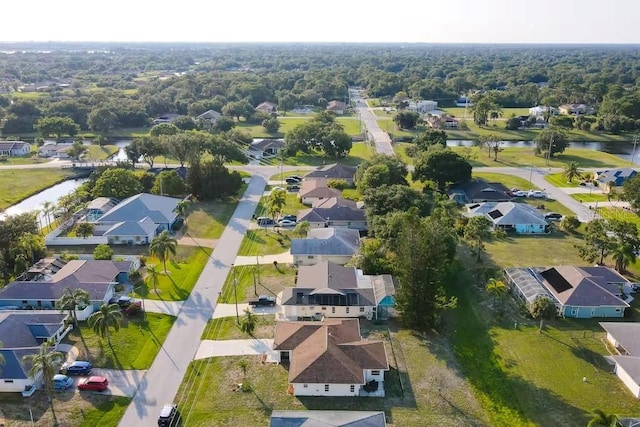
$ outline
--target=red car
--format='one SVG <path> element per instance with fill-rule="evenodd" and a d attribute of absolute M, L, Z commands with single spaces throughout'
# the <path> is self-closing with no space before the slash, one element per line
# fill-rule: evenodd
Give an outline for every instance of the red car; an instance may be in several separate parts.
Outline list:
<path fill-rule="evenodd" d="M 97 376 L 90 376 L 92 377 L 85 378 L 80 381 L 77 387 L 80 390 L 105 391 L 109 385 L 108 381 L 105 377 Z"/>

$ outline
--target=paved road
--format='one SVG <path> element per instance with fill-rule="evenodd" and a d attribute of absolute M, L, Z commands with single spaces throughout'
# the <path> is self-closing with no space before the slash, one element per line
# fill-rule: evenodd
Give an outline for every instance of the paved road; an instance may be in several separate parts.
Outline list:
<path fill-rule="evenodd" d="M 377 123 L 378 117 L 369 109 L 361 96 L 359 91 L 354 89 L 349 89 L 351 100 L 355 102 L 355 109 L 360 114 L 360 118 L 369 136 L 373 141 L 375 145 L 377 153 L 391 156 L 395 156 L 391 140 L 388 134 L 380 129 Z"/>
<path fill-rule="evenodd" d="M 218 294 L 220 292 L 238 251 L 242 240 L 266 184 L 264 176 L 254 174 L 246 191 L 197 282 L 189 298 L 184 303 L 175 322 L 153 364 L 141 382 L 133 399 L 119 425 L 123 427 L 149 427 L 157 425 L 157 417 L 163 404 L 173 402 L 188 366 L 193 359 L 200 345 L 202 333 L 208 320 L 212 318 Z"/>

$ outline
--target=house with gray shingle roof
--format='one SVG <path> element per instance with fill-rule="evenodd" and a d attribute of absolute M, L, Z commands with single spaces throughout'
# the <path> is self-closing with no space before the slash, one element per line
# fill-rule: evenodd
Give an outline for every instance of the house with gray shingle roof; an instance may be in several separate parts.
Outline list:
<path fill-rule="evenodd" d="M 294 264 L 299 266 L 306 265 L 313 265 L 323 261 L 330 261 L 337 264 L 343 265 L 349 262 L 360 246 L 360 234 L 358 230 L 343 228 L 327 227 L 329 228 L 318 228 L 310 229 L 305 239 L 292 239 L 290 250 Z"/>
<path fill-rule="evenodd" d="M 636 170 L 629 168 L 620 168 L 616 169 L 599 171 L 594 172 L 594 178 L 605 193 L 612 191 L 616 187 L 620 187 L 629 179 L 633 177 L 637 174 Z"/>
<path fill-rule="evenodd" d="M 609 267 L 600 266 L 592 267 L 557 266 L 549 267 L 511 268 L 505 269 L 507 283 L 518 297 L 528 304 L 532 304 L 539 297 L 546 297 L 552 299 L 556 305 L 559 316 L 578 318 L 613 317 L 621 318 L 629 305 L 625 300 L 627 299 L 624 289 L 628 288 L 629 281 Z"/>
<path fill-rule="evenodd" d="M 387 427 L 386 418 L 384 412 L 368 411 L 344 411 L 322 410 L 274 410 L 271 415 L 270 422 L 270 427 Z"/>
<path fill-rule="evenodd" d="M 322 228 L 326 227 L 345 228 L 360 230 L 366 230 L 368 226 L 364 209 L 358 207 L 349 201 L 342 203 L 340 198 L 331 198 L 332 200 L 328 199 L 325 203 L 315 204 L 315 207 L 299 211 L 297 217 L 298 222 L 306 221 L 310 223 L 310 228 Z"/>
<path fill-rule="evenodd" d="M 297 196 L 301 203 L 307 205 L 312 205 L 318 202 L 331 198 L 341 197 L 342 194 L 340 190 L 328 187 L 327 183 L 327 179 L 323 178 L 311 180 L 306 180 L 302 182 Z"/>
<path fill-rule="evenodd" d="M 12 157 L 29 155 L 31 152 L 31 144 L 23 141 L 4 141 L 0 140 L 0 156 L 7 156 Z"/>
<path fill-rule="evenodd" d="M 467 216 L 471 217 L 476 216 L 484 216 L 492 222 L 494 229 L 501 229 L 507 232 L 514 232 L 520 234 L 539 234 L 548 232 L 548 224 L 543 214 L 528 204 L 511 202 L 489 202 L 483 203 L 467 205 Z"/>
<path fill-rule="evenodd" d="M 389 366 L 383 342 L 378 340 L 363 340 L 360 336 L 359 319 L 327 319 L 321 322 L 277 322 L 273 349 L 277 351 L 280 361 L 289 361 L 289 391 L 296 396 L 365 396 L 384 397 L 384 376 Z"/>
<path fill-rule="evenodd" d="M 630 322 L 601 322 L 600 325 L 607 333 L 607 339 L 616 351 L 618 355 L 608 356 L 604 358 L 612 359 L 615 365 L 615 373 L 623 382 L 636 398 L 640 398 L 640 323 Z"/>
<path fill-rule="evenodd" d="M 349 184 L 353 184 L 357 167 L 340 164 L 331 164 L 320 167 L 313 171 L 303 176 L 303 181 L 314 179 L 323 178 L 329 180 L 345 180 Z"/>

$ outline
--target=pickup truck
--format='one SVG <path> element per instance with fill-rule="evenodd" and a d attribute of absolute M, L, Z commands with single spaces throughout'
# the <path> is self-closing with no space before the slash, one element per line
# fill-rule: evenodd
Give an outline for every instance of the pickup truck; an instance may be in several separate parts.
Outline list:
<path fill-rule="evenodd" d="M 249 305 L 253 307 L 260 306 L 267 306 L 271 307 L 275 306 L 277 300 L 273 297 L 267 296 L 260 296 L 257 300 L 249 301 Z"/>

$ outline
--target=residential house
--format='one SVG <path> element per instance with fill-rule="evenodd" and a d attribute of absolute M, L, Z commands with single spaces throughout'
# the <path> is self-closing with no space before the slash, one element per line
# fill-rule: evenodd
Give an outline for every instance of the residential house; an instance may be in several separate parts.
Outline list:
<path fill-rule="evenodd" d="M 324 178 L 328 180 L 344 180 L 350 185 L 354 183 L 354 178 L 357 168 L 353 166 L 349 166 L 341 164 L 331 164 L 320 167 L 315 170 L 304 175 L 303 180 L 307 180 Z"/>
<path fill-rule="evenodd" d="M 636 398 L 640 398 L 640 323 L 632 322 L 601 322 L 600 325 L 607 333 L 607 339 L 618 355 L 608 356 L 604 358 L 613 360 L 615 367 L 615 373 L 623 382 Z"/>
<path fill-rule="evenodd" d="M 459 123 L 457 119 L 453 117 L 451 117 L 444 115 L 429 115 L 426 119 L 427 124 L 434 129 L 455 129 L 459 128 Z"/>
<path fill-rule="evenodd" d="M 504 269 L 508 284 L 515 294 L 526 303 L 530 305 L 539 297 L 549 297 L 556 305 L 559 316 L 577 318 L 612 317 L 622 318 L 629 305 L 626 301 L 625 290 L 630 289 L 632 283 L 611 268 L 602 266 L 587 267 L 563 266 L 548 267 L 512 268 Z"/>
<path fill-rule="evenodd" d="M 271 114 L 275 112 L 277 107 L 277 104 L 270 102 L 263 102 L 256 107 L 254 108 L 258 111 L 260 111 L 269 114 Z"/>
<path fill-rule="evenodd" d="M 85 209 L 87 221 L 92 222 L 96 221 L 114 207 L 118 205 L 119 200 L 116 198 L 103 197 L 99 197 L 89 202 Z"/>
<path fill-rule="evenodd" d="M 314 265 L 320 262 L 326 261 L 330 261 L 337 264 L 343 265 L 349 262 L 357 251 L 360 245 L 360 234 L 358 230 L 343 228 L 327 227 L 329 228 L 318 228 L 310 229 L 305 239 L 291 239 L 291 243 L 290 252 L 293 257 L 294 264 L 299 266 L 306 265 Z"/>
<path fill-rule="evenodd" d="M 0 289 L 0 307 L 9 308 L 17 308 L 54 309 L 56 301 L 62 296 L 65 289 L 83 289 L 89 293 L 92 308 L 98 308 L 101 304 L 106 303 L 114 296 L 116 286 L 128 283 L 129 273 L 135 268 L 135 264 L 130 261 L 84 260 L 74 260 L 66 261 L 59 259 L 42 259 L 15 281 Z"/>
<path fill-rule="evenodd" d="M 325 200 L 318 201 L 309 209 L 302 210 L 298 212 L 298 222 L 306 221 L 310 223 L 310 228 L 335 227 L 342 227 L 360 230 L 366 230 L 368 226 L 364 210 L 355 202 L 337 197 L 333 197 Z"/>
<path fill-rule="evenodd" d="M 422 114 L 426 114 L 432 111 L 437 109 L 438 105 L 437 101 L 427 100 L 420 100 L 416 101 L 409 101 L 407 109 L 410 111 L 416 112 Z"/>
<path fill-rule="evenodd" d="M 301 203 L 307 205 L 313 205 L 315 202 L 332 198 L 340 197 L 342 194 L 340 190 L 328 187 L 326 179 L 317 179 L 313 180 L 306 180 L 302 182 L 297 196 Z"/>
<path fill-rule="evenodd" d="M 448 193 L 450 198 L 459 204 L 479 203 L 488 202 L 507 202 L 511 200 L 510 190 L 501 183 L 495 182 L 489 182 L 479 179 L 472 179 L 471 181 L 453 186 Z"/>
<path fill-rule="evenodd" d="M 30 155 L 31 151 L 31 144 L 21 141 L 0 141 L 0 156 L 6 156 L 10 157 Z"/>
<path fill-rule="evenodd" d="M 473 105 L 470 99 L 470 98 L 464 96 L 459 98 L 458 98 L 455 103 L 456 106 L 459 107 L 465 107 Z"/>
<path fill-rule="evenodd" d="M 197 116 L 196 121 L 207 124 L 209 126 L 213 126 L 222 116 L 222 114 L 214 110 L 209 110 Z"/>
<path fill-rule="evenodd" d="M 170 113 L 166 113 L 154 119 L 153 122 L 154 125 L 158 124 L 167 123 L 171 123 L 182 115 L 178 114 Z"/>
<path fill-rule="evenodd" d="M 503 202 L 488 202 L 467 205 L 467 217 L 483 216 L 490 220 L 494 229 L 501 229 L 507 232 L 514 232 L 518 234 L 540 234 L 548 232 L 548 224 L 544 216 L 540 211 L 525 203 Z"/>
<path fill-rule="evenodd" d="M 278 154 L 280 150 L 284 147 L 285 143 L 283 139 L 261 139 L 253 141 L 250 145 L 249 148 L 250 153 L 257 157 L 263 157 L 274 156 Z"/>
<path fill-rule="evenodd" d="M 573 103 L 571 104 L 566 104 L 562 105 L 558 108 L 560 113 L 570 115 L 591 115 L 595 114 L 595 108 L 589 105 L 581 103 Z"/>
<path fill-rule="evenodd" d="M 355 317 L 376 318 L 385 318 L 395 314 L 387 310 L 395 305 L 395 285 L 390 275 L 365 275 L 354 267 L 346 267 L 330 261 L 323 261 L 313 265 L 299 267 L 295 287 L 284 289 L 279 297 L 284 317 L 294 320 L 305 319 L 319 319 L 324 317 L 341 318 Z M 380 305 L 382 305 L 383 316 L 379 316 Z"/>
<path fill-rule="evenodd" d="M 616 187 L 621 187 L 625 181 L 633 177 L 637 174 L 636 170 L 629 168 L 616 169 L 599 171 L 594 172 L 594 178 L 605 193 L 615 191 Z"/>
<path fill-rule="evenodd" d="M 529 108 L 529 117 L 535 117 L 543 120 L 547 115 L 552 116 L 558 114 L 558 109 L 554 107 L 550 106 L 537 106 Z"/>
<path fill-rule="evenodd" d="M 346 112 L 347 106 L 348 105 L 343 102 L 334 100 L 329 102 L 326 108 L 327 111 L 330 111 L 338 115 L 342 115 Z"/>
<path fill-rule="evenodd" d="M 384 397 L 384 376 L 389 367 L 383 341 L 377 340 L 362 340 L 358 319 L 333 319 L 320 322 L 291 322 L 287 321 L 277 322 L 274 340 L 274 347 L 281 361 L 289 363 L 289 392 L 296 396 L 369 396 Z"/>
<path fill-rule="evenodd" d="M 274 410 L 271 414 L 269 427 L 385 427 L 387 426 L 384 412 L 368 411 L 345 411 L 323 410 Z"/>
<path fill-rule="evenodd" d="M 0 312 L 0 341 L 2 345 L 0 352 L 4 359 L 0 373 L 0 392 L 20 392 L 30 395 L 41 380 L 40 376 L 33 378 L 29 376 L 30 365 L 22 361 L 24 356 L 37 353 L 41 344 L 49 340 L 55 345 L 61 341 L 73 327 L 65 324 L 68 315 L 59 312 L 29 311 L 17 311 L 15 312 Z"/>
<path fill-rule="evenodd" d="M 40 157 L 50 157 L 64 159 L 69 158 L 68 151 L 72 148 L 72 144 L 68 143 L 62 143 L 58 144 L 46 144 L 40 147 L 38 151 Z"/>

